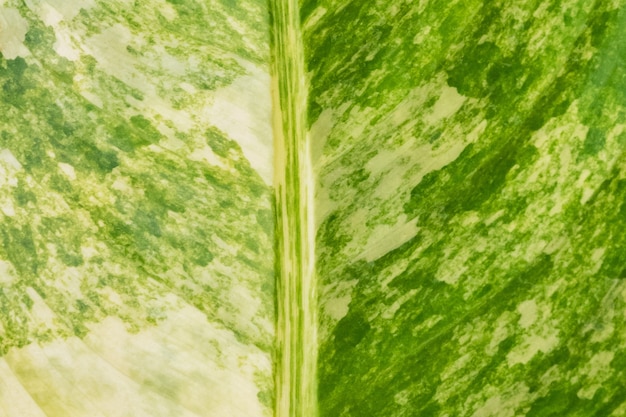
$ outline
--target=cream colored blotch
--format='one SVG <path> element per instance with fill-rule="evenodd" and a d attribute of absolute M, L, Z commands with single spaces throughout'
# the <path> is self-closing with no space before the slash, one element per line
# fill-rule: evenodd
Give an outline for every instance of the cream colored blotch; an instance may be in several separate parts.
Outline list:
<path fill-rule="evenodd" d="M 17 9 L 0 7 L 0 51 L 5 59 L 14 59 L 20 56 L 25 56 L 29 55 L 29 51 L 24 44 L 25 36 L 28 30 L 28 22 L 22 17 Z M 1 6 L 5 1 L 0 1 Z"/>

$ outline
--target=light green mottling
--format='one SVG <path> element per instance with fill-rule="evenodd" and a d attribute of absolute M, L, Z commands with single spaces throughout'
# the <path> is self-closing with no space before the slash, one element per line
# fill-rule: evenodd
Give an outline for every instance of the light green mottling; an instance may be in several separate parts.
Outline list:
<path fill-rule="evenodd" d="M 626 5 L 621 1 L 417 2 L 306 0 L 300 2 L 309 90 L 308 114 L 316 185 L 316 259 L 319 299 L 319 408 L 321 416 L 624 416 L 624 299 L 623 183 L 626 107 L 624 84 Z"/>
<path fill-rule="evenodd" d="M 263 1 L 84 1 L 30 0 L 1 2 L 0 15 L 0 215 L 0 373 L 4 374 L 0 414 L 10 416 L 44 415 L 51 416 L 270 416 L 273 408 L 274 280 L 274 221 L 272 197 L 271 102 L 269 83 L 269 10 Z M 11 392 L 16 392 L 17 404 L 7 401 Z"/>
<path fill-rule="evenodd" d="M 626 159 L 626 3 L 622 0 L 481 1 L 241 0 L 0 0 L 0 409 L 1 416 L 131 416 L 424 416 L 471 417 L 626 416 L 626 283 Z"/>

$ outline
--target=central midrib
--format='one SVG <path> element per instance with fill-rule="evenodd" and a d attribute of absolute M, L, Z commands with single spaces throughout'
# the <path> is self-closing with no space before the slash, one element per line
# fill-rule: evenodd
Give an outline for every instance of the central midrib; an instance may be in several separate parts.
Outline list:
<path fill-rule="evenodd" d="M 276 347 L 275 361 L 276 417 L 313 417 L 317 415 L 316 376 L 317 339 L 316 334 L 316 304 L 314 274 L 314 248 L 313 183 L 310 153 L 306 127 L 307 89 L 304 67 L 304 58 L 297 0 L 271 0 L 273 128 L 274 132 L 274 177 L 276 205 L 277 308 Z"/>

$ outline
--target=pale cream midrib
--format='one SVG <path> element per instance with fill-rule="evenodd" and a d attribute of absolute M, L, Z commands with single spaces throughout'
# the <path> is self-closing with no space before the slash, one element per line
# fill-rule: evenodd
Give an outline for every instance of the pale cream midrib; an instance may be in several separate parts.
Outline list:
<path fill-rule="evenodd" d="M 272 54 L 272 88 L 274 144 L 274 182 L 276 197 L 276 209 L 279 268 L 277 282 L 277 339 L 275 365 L 276 400 L 275 417 L 315 417 L 317 413 L 316 377 L 317 341 L 314 248 L 315 229 L 313 211 L 314 186 L 310 147 L 306 129 L 307 89 L 304 67 L 304 57 L 297 0 L 272 0 L 271 5 L 274 20 Z"/>

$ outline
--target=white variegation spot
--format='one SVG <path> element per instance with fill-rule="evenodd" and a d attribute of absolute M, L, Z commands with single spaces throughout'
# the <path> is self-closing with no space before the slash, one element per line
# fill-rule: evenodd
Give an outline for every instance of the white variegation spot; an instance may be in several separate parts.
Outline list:
<path fill-rule="evenodd" d="M 174 20 L 178 17 L 178 13 L 177 12 L 171 4 L 165 1 L 159 3 L 158 9 L 160 14 L 164 17 L 170 22 Z"/>
<path fill-rule="evenodd" d="M 532 396 L 529 392 L 529 388 L 524 382 L 518 382 L 507 388 L 506 392 L 497 394 L 486 400 L 483 405 L 474 412 L 470 417 L 514 417 L 519 415 L 518 408 Z M 488 386 L 485 391 L 502 391 L 495 387 L 490 390 Z"/>
<path fill-rule="evenodd" d="M 153 51 L 157 52 L 160 58 L 160 65 L 167 73 L 178 77 L 183 78 L 186 73 L 187 68 L 186 64 L 176 57 L 172 55 L 162 46 L 156 46 Z"/>
<path fill-rule="evenodd" d="M 64 163 L 59 163 L 58 165 L 60 170 L 69 178 L 72 180 L 76 180 L 76 175 L 74 167 L 68 164 Z"/>
<path fill-rule="evenodd" d="M 595 354 L 589 361 L 584 370 L 590 378 L 594 378 L 606 372 L 610 368 L 610 364 L 614 357 L 614 352 L 610 351 L 602 351 Z"/>
<path fill-rule="evenodd" d="M 315 192 L 315 201 L 316 203 L 314 213 L 315 223 L 315 227 L 318 228 L 323 222 L 327 215 L 329 215 L 333 210 L 337 208 L 338 204 L 330 196 L 329 189 L 324 187 L 316 187 Z"/>
<path fill-rule="evenodd" d="M 202 111 L 202 117 L 224 132 L 241 146 L 242 152 L 250 164 L 267 184 L 271 184 L 273 173 L 271 162 L 273 153 L 272 146 L 271 110 L 270 77 L 267 70 L 242 60 L 238 60 L 246 69 L 248 73 L 235 79 L 231 84 L 217 90 L 214 94 L 212 103 L 206 105 Z"/>
<path fill-rule="evenodd" d="M 433 124 L 443 119 L 451 116 L 458 111 L 468 98 L 459 94 L 456 88 L 445 86 L 440 93 L 437 101 L 434 105 L 431 113 L 424 116 L 425 120 Z"/>
<path fill-rule="evenodd" d="M 74 3 L 70 8 L 64 8 L 63 5 L 67 6 L 68 2 L 46 1 L 31 1 L 26 2 L 30 9 L 37 13 L 43 22 L 48 26 L 52 27 L 55 33 L 56 40 L 53 46 L 55 52 L 60 56 L 72 61 L 76 61 L 80 56 L 80 50 L 74 45 L 71 33 L 67 26 L 62 23 L 65 20 L 70 20 L 80 11 L 81 7 L 75 7 L 80 5 Z"/>
<path fill-rule="evenodd" d="M 509 366 L 513 366 L 517 364 L 527 364 L 538 352 L 549 353 L 554 347 L 558 345 L 559 340 L 555 333 L 547 336 L 533 335 L 525 337 L 523 342 L 512 350 L 507 355 L 507 359 Z"/>
<path fill-rule="evenodd" d="M 0 186 L 7 185 L 11 187 L 17 186 L 18 182 L 16 174 L 22 170 L 22 166 L 9 149 L 4 149 L 0 151 Z M 7 207 L 11 207 L 8 211 L 12 213 L 12 199 L 3 199 L 3 205 Z"/>
<path fill-rule="evenodd" d="M 7 199 L 3 201 L 0 207 L 0 211 L 5 215 L 9 217 L 12 217 L 16 215 L 15 208 L 12 201 L 13 200 Z"/>
<path fill-rule="evenodd" d="M 17 9 L 11 8 L 0 7 L 0 51 L 5 59 L 14 59 L 20 56 L 23 57 L 31 53 L 24 44 L 25 36 L 28 31 L 29 25 L 27 20 L 23 18 Z"/>
<path fill-rule="evenodd" d="M 326 314 L 333 319 L 337 321 L 341 320 L 348 313 L 349 309 L 349 305 L 351 301 L 351 295 L 344 295 L 346 296 L 329 299 L 324 303 L 324 309 Z"/>
<path fill-rule="evenodd" d="M 303 29 L 305 30 L 309 30 L 317 24 L 324 16 L 327 12 L 328 11 L 326 8 L 322 7 L 317 7 L 302 24 Z"/>
<path fill-rule="evenodd" d="M 194 94 L 198 91 L 197 90 L 193 85 L 186 82 L 181 82 L 179 85 L 179 87 L 183 89 L 186 92 L 190 94 Z"/>
<path fill-rule="evenodd" d="M 376 155 L 368 165 L 374 173 L 384 166 L 392 166 L 391 170 L 386 174 L 375 192 L 374 197 L 388 198 L 403 183 L 417 183 L 427 174 L 440 169 L 456 160 L 469 143 L 474 142 L 486 126 L 486 121 L 483 121 L 468 135 L 446 143 L 436 148 L 429 144 L 413 146 L 406 144 L 402 147 L 391 152 L 384 151 Z M 411 158 L 410 163 L 398 164 L 398 160 L 408 152 L 416 157 Z M 416 166 L 422 168 L 418 170 L 412 169 Z"/>
<path fill-rule="evenodd" d="M 84 280 L 83 272 L 80 268 L 72 267 L 66 267 L 59 262 L 61 261 L 56 261 L 56 264 L 52 266 L 53 272 L 58 272 L 59 274 L 52 286 L 61 293 L 67 294 L 69 299 L 82 299 L 83 297 L 81 286 Z M 54 255 L 56 251 L 54 246 L 48 245 L 48 249 L 51 254 Z M 53 260 L 51 263 L 55 263 Z"/>
<path fill-rule="evenodd" d="M 410 398 L 410 391 L 408 390 L 402 390 L 394 395 L 394 402 L 400 405 L 404 406 L 409 402 Z"/>
<path fill-rule="evenodd" d="M 94 57 L 103 71 L 113 76 L 127 85 L 140 91 L 147 97 L 145 99 L 157 97 L 154 84 L 146 77 L 146 75 L 137 69 L 138 59 L 129 52 L 127 48 L 135 37 L 129 28 L 118 23 L 84 40 L 84 44 L 85 50 Z"/>
<path fill-rule="evenodd" d="M 311 140 L 314 140 L 316 145 L 312 147 L 312 162 L 314 166 L 323 153 L 324 146 L 331 132 L 336 121 L 336 112 L 331 109 L 324 109 L 313 124 L 312 124 L 308 135 Z"/>
<path fill-rule="evenodd" d="M 462 266 L 458 268 L 451 267 L 457 263 L 451 263 L 447 268 L 443 265 L 437 270 L 436 277 L 437 280 L 444 282 L 450 285 L 455 285 L 467 270 L 467 266 Z"/>
<path fill-rule="evenodd" d="M 80 51 L 73 42 L 71 32 L 63 22 L 71 20 L 79 13 L 82 8 L 92 8 L 95 4 L 92 0 L 66 1 L 52 0 L 30 0 L 25 3 L 31 10 L 38 14 L 40 19 L 48 26 L 53 28 L 56 40 L 53 46 L 56 53 L 63 57 L 75 62 L 80 56 Z"/>
<path fill-rule="evenodd" d="M 123 301 L 119 293 L 107 287 L 107 288 L 103 289 L 103 292 L 108 296 L 108 300 L 117 305 L 121 306 L 123 305 Z"/>
<path fill-rule="evenodd" d="M 604 259 L 604 255 L 606 251 L 606 248 L 602 247 L 598 247 L 600 248 L 595 248 L 591 254 L 590 260 L 594 263 L 590 271 L 590 273 L 595 274 L 601 267 L 603 263 Z"/>
<path fill-rule="evenodd" d="M 64 18 L 62 13 L 61 13 L 55 8 L 46 2 L 42 2 L 37 5 L 34 4 L 34 2 L 30 2 L 33 6 L 30 10 L 34 9 L 38 12 L 39 16 L 44 23 L 48 26 L 56 27 Z"/>
<path fill-rule="evenodd" d="M 608 351 L 602 351 L 593 355 L 585 366 L 581 371 L 581 375 L 585 375 L 584 381 L 586 382 L 576 395 L 580 398 L 592 400 L 597 390 L 601 387 L 603 382 L 610 376 L 612 370 L 610 365 L 614 357 L 614 352 Z"/>
<path fill-rule="evenodd" d="M 592 188 L 590 188 L 584 187 L 582 193 L 580 200 L 580 204 L 583 205 L 587 203 L 591 198 L 594 194 L 596 190 Z"/>
<path fill-rule="evenodd" d="M 519 325 L 525 329 L 531 326 L 537 319 L 537 305 L 534 299 L 524 301 L 517 306 L 517 310 L 520 314 Z"/>
<path fill-rule="evenodd" d="M 466 227 L 469 227 L 474 225 L 480 222 L 481 218 L 478 212 L 474 210 L 470 210 L 465 213 L 466 214 L 461 215 L 459 220 L 460 224 Z"/>
<path fill-rule="evenodd" d="M 355 259 L 364 259 L 370 262 L 399 247 L 417 235 L 419 229 L 417 226 L 418 219 L 416 218 L 407 221 L 405 215 L 401 215 L 398 219 L 395 225 L 388 225 L 384 224 L 378 225 L 372 229 L 371 233 L 368 237 L 367 242 L 363 247 L 363 252 Z"/>
<path fill-rule="evenodd" d="M 505 209 L 500 209 L 484 220 L 485 225 L 489 226 L 490 225 L 500 218 L 506 213 Z"/>
<path fill-rule="evenodd" d="M 208 145 L 200 149 L 196 149 L 191 153 L 188 156 L 189 159 L 195 161 L 205 161 L 212 165 L 217 166 L 225 170 L 228 170 L 234 173 L 235 171 L 228 165 L 217 155 L 216 155 Z"/>
<path fill-rule="evenodd" d="M 8 286 L 15 282 L 17 278 L 15 269 L 12 264 L 8 261 L 0 260 L 0 285 Z"/>
<path fill-rule="evenodd" d="M 88 78 L 83 75 L 79 73 L 75 75 L 73 80 L 76 87 L 77 92 L 86 100 L 90 103 L 101 109 L 104 107 L 104 103 L 101 97 L 94 91 L 92 91 Z"/>
<path fill-rule="evenodd" d="M 129 194 L 136 193 L 140 195 L 144 195 L 144 190 L 134 188 L 130 183 L 129 178 L 124 176 L 119 176 L 111 185 L 111 189 L 125 193 Z"/>
<path fill-rule="evenodd" d="M 591 173 L 589 169 L 583 169 L 581 172 L 579 177 L 575 185 L 580 188 L 584 185 L 586 180 L 590 177 Z"/>
<path fill-rule="evenodd" d="M 333 324 L 345 317 L 349 310 L 349 305 L 352 299 L 352 292 L 354 287 L 358 282 L 358 280 L 350 280 L 337 283 L 330 284 L 323 289 L 320 299 L 325 301 L 320 305 L 322 317 Z M 332 328 L 332 326 L 323 326 L 317 331 L 320 331 L 320 339 L 326 339 L 329 335 L 326 330 Z"/>
<path fill-rule="evenodd" d="M 520 259 L 521 258 L 530 263 L 534 262 L 545 250 L 548 244 L 545 240 L 541 239 L 536 239 L 538 240 L 531 241 L 525 249 L 524 252 L 520 254 Z"/>
<path fill-rule="evenodd" d="M 428 25 L 426 25 L 415 35 L 413 39 L 413 43 L 418 45 L 422 43 L 423 43 L 426 38 L 430 33 L 432 28 Z"/>
<path fill-rule="evenodd" d="M 28 297 L 32 300 L 33 304 L 30 309 L 31 316 L 37 326 L 42 326 L 42 330 L 50 329 L 54 329 L 54 321 L 56 317 L 54 313 L 37 291 L 31 287 L 27 287 L 26 290 Z"/>
<path fill-rule="evenodd" d="M 441 380 L 447 380 L 451 378 L 458 372 L 466 367 L 471 363 L 473 358 L 470 353 L 466 353 L 459 356 L 444 369 L 441 373 Z M 444 398 L 443 396 L 436 395 L 437 399 Z M 437 394 L 441 393 L 438 389 Z"/>
<path fill-rule="evenodd" d="M 50 24 L 48 19 L 50 19 L 50 11 L 54 9 L 54 14 L 59 16 L 56 21 L 57 22 L 64 20 L 68 21 L 73 19 L 80 13 L 81 9 L 90 9 L 96 6 L 95 0 L 74 0 L 70 1 L 60 0 L 29 0 L 26 2 L 31 10 L 37 10 L 46 24 Z"/>
<path fill-rule="evenodd" d="M 70 34 L 64 30 L 59 28 L 55 28 L 56 41 L 53 45 L 55 52 L 61 56 L 71 61 L 77 61 L 80 57 L 80 50 L 74 46 L 73 41 Z"/>
<path fill-rule="evenodd" d="M 16 172 L 22 169 L 22 166 L 9 149 L 4 149 L 0 151 L 0 163 L 3 163 L 6 167 L 10 169 L 14 172 Z"/>
<path fill-rule="evenodd" d="M 223 311 L 223 317 L 224 317 L 233 322 L 244 324 L 242 327 L 248 327 L 246 324 L 250 323 L 248 328 L 250 334 L 256 334 L 259 330 L 256 323 L 255 324 L 251 324 L 261 306 L 260 298 L 251 293 L 251 291 L 243 285 L 232 285 L 228 298 L 229 302 L 238 307 L 238 309 L 234 311 L 227 311 L 218 306 L 218 311 Z"/>

